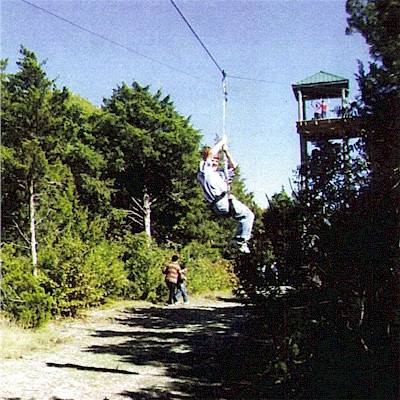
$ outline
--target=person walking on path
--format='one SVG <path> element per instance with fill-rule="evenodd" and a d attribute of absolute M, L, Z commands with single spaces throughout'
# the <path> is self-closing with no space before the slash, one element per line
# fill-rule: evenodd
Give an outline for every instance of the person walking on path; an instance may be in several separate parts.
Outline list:
<path fill-rule="evenodd" d="M 251 235 L 254 219 L 254 214 L 249 208 L 238 200 L 229 192 L 229 186 L 235 174 L 235 170 L 238 166 L 233 159 L 229 151 L 227 144 L 227 136 L 224 134 L 214 147 L 205 151 L 203 158 L 200 163 L 197 176 L 205 198 L 209 203 L 212 212 L 218 216 L 227 217 L 231 217 L 238 221 L 238 225 L 235 237 L 230 244 L 243 253 L 250 253 L 247 243 Z M 220 150 L 224 152 L 228 162 L 227 171 L 219 170 L 219 156 Z"/>
<path fill-rule="evenodd" d="M 169 264 L 164 267 L 162 271 L 165 276 L 165 281 L 169 290 L 169 296 L 168 300 L 167 305 L 174 305 L 176 302 L 176 296 L 178 281 L 179 277 L 181 273 L 181 269 L 178 263 L 178 255 L 173 255 Z"/>
<path fill-rule="evenodd" d="M 189 305 L 189 301 L 186 286 L 186 282 L 187 278 L 186 274 L 187 272 L 187 268 L 181 268 L 181 272 L 179 278 L 178 277 L 177 291 L 175 296 L 175 300 L 177 304 L 178 303 L 181 296 L 182 295 L 184 303 Z"/>

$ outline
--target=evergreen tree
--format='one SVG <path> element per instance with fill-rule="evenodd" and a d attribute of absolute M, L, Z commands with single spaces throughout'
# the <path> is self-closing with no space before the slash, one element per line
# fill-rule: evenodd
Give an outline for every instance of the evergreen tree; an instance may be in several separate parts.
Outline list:
<path fill-rule="evenodd" d="M 96 149 L 96 137 L 93 133 L 93 125 L 102 113 L 101 109 L 94 106 L 88 101 L 75 94 L 71 94 L 67 100 L 65 113 L 70 123 L 71 136 L 63 156 L 63 162 L 68 165 L 74 177 L 74 180 L 79 197 L 79 203 L 88 209 L 92 217 L 97 219 L 102 218 L 102 224 L 107 222 L 106 217 L 110 212 L 110 206 L 112 193 L 113 181 L 105 178 L 104 177 L 108 168 L 106 160 L 103 154 Z"/>
<path fill-rule="evenodd" d="M 37 262 L 36 241 L 38 237 L 37 229 L 41 229 L 41 238 L 57 233 L 70 212 L 71 190 L 73 190 L 73 179 L 69 170 L 62 163 L 62 155 L 68 141 L 68 122 L 64 113 L 68 93 L 65 89 L 61 91 L 54 88 L 54 81 L 48 80 L 34 53 L 22 47 L 21 52 L 23 57 L 17 64 L 21 70 L 15 74 L 2 74 L 2 199 L 2 241 L 22 244 L 29 242 L 33 263 Z"/>
<path fill-rule="evenodd" d="M 22 59 L 18 61 L 19 71 L 14 74 L 7 74 L 3 71 L 7 63 L 3 63 L 2 84 L 2 214 L 2 235 L 3 241 L 23 244 L 24 241 L 36 241 L 29 238 L 27 232 L 32 231 L 32 221 L 34 216 L 36 229 L 40 230 L 40 237 L 36 234 L 38 240 L 52 242 L 68 223 L 76 222 L 74 213 L 79 211 L 80 203 L 85 206 L 91 205 L 92 215 L 100 223 L 99 215 L 103 209 L 109 210 L 109 205 L 111 195 L 110 182 L 104 181 L 101 175 L 106 166 L 103 156 L 95 150 L 94 139 L 90 132 L 89 118 L 98 111 L 91 104 L 77 96 L 73 96 L 66 88 L 58 90 L 55 85 L 55 81 L 49 80 L 42 68 L 45 63 L 39 63 L 35 54 L 23 47 L 21 51 Z"/>
<path fill-rule="evenodd" d="M 55 87 L 55 82 L 48 79 L 34 53 L 22 47 L 18 73 L 11 74 L 2 73 L 2 211 L 2 239 L 23 263 L 30 256 L 34 268 L 15 271 L 10 264 L 5 264 L 2 285 L 12 285 L 2 288 L 6 295 L 7 309 L 18 319 L 23 321 L 29 318 L 29 325 L 38 325 L 46 320 L 50 302 L 53 313 L 74 314 L 78 308 L 101 303 L 105 297 L 123 292 L 127 285 L 126 274 L 123 268 L 120 245 L 104 241 L 103 227 L 107 227 L 98 212 L 91 215 L 81 206 L 75 181 L 79 182 L 80 194 L 85 201 L 91 200 L 95 206 L 103 196 L 104 209 L 110 196 L 109 182 L 101 182 L 101 173 L 106 165 L 101 154 L 95 153 L 91 136 L 85 131 L 90 127 L 85 123 L 93 113 L 93 108 L 72 96 L 67 89 L 59 90 Z M 9 293 L 25 299 L 17 308 L 7 297 Z M 6 257 L 5 263 L 11 263 L 12 257 Z M 32 304 L 37 300 L 37 308 Z"/>
<path fill-rule="evenodd" d="M 364 195 L 361 205 L 363 212 L 359 213 L 358 223 L 359 229 L 358 234 L 363 244 L 360 249 L 363 259 L 363 284 L 366 291 L 364 303 L 365 307 L 364 326 L 369 343 L 380 357 L 390 355 L 387 359 L 389 376 L 398 377 L 398 361 L 400 357 L 400 326 L 398 318 L 400 307 L 400 256 L 399 252 L 400 234 L 400 94 L 399 90 L 400 80 L 400 5 L 398 0 L 355 1 L 347 0 L 349 32 L 360 32 L 370 46 L 370 53 L 374 61 L 367 73 L 361 63 L 358 79 L 362 95 L 365 136 L 365 150 L 371 166 L 371 182 L 369 190 Z"/>
<path fill-rule="evenodd" d="M 175 231 L 190 208 L 191 199 L 200 195 L 195 179 L 197 167 L 200 135 L 189 124 L 189 120 L 178 114 L 168 96 L 163 99 L 160 91 L 153 95 L 148 87 L 142 87 L 136 82 L 130 87 L 124 84 L 114 90 L 112 97 L 104 100 L 104 114 L 100 116 L 95 127 L 98 151 L 103 154 L 107 162 L 108 170 L 103 177 L 114 181 L 114 195 L 112 201 L 114 207 L 127 211 L 132 210 L 135 198 L 147 212 L 151 211 L 151 224 L 152 232 L 156 238 L 169 239 L 176 238 L 179 232 Z M 133 224 L 132 231 L 140 232 L 144 228 Z M 142 203 L 147 200 L 147 204 Z"/>
<path fill-rule="evenodd" d="M 297 203 L 290 199 L 286 192 L 282 192 L 273 196 L 270 202 L 269 208 L 263 213 L 263 221 L 265 229 L 265 236 L 270 240 L 273 250 L 275 265 L 279 278 L 279 283 L 287 285 L 300 286 L 302 282 L 299 279 L 300 273 L 300 269 L 304 264 L 301 240 L 302 238 L 302 222 L 300 210 Z"/>
<path fill-rule="evenodd" d="M 374 60 L 370 65 L 370 71 L 366 73 L 362 64 L 360 66 L 360 72 L 358 79 L 362 95 L 363 111 L 367 118 L 365 125 L 367 133 L 365 140 L 367 154 L 371 163 L 374 191 L 380 192 L 384 195 L 391 193 L 398 196 L 399 191 L 400 173 L 397 162 L 400 158 L 400 95 L 399 91 L 400 69 L 400 6 L 398 0 L 357 1 L 349 0 L 347 6 L 349 28 L 347 33 L 360 32 L 370 46 L 370 53 Z"/>

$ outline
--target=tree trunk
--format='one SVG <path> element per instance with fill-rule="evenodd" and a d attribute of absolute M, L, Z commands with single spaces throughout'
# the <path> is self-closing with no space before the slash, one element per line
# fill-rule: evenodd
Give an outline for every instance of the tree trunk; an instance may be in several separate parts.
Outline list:
<path fill-rule="evenodd" d="M 37 246 L 36 237 L 36 232 L 35 209 L 35 203 L 34 184 L 32 180 L 30 183 L 29 189 L 30 195 L 30 220 L 31 242 L 31 252 L 33 268 L 33 273 L 36 278 L 38 274 L 37 265 L 37 253 L 36 244 Z"/>
<path fill-rule="evenodd" d="M 146 235 L 151 239 L 151 203 L 149 194 L 145 191 L 143 198 L 144 223 Z"/>

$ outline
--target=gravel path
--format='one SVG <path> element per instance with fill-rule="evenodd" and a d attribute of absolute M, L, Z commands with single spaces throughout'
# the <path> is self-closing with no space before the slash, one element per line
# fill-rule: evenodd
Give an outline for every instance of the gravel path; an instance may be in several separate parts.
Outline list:
<path fill-rule="evenodd" d="M 122 308 L 115 310 L 93 310 L 89 312 L 87 318 L 57 325 L 64 342 L 50 350 L 35 352 L 21 359 L 2 360 L 0 369 L 1 377 L 0 400 L 71 400 L 174 399 L 254 399 L 269 398 L 260 392 L 254 379 L 257 369 L 263 368 L 259 351 L 263 344 L 254 340 L 247 334 L 249 315 L 246 307 L 232 298 L 196 299 L 186 306 L 163 307 L 140 303 L 138 307 Z"/>

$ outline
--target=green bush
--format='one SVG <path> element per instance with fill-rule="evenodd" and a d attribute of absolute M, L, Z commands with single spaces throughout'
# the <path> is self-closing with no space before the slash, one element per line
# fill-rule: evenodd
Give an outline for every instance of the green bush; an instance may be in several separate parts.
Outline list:
<path fill-rule="evenodd" d="M 133 299 L 137 299 L 153 301 L 158 301 L 166 295 L 167 291 L 162 272 L 163 266 L 169 261 L 170 255 L 170 251 L 161 249 L 157 244 L 149 239 L 144 233 L 126 236 L 124 243 L 126 247 L 125 263 L 125 267 L 128 272 L 128 277 L 130 281 L 130 285 L 129 296 Z"/>
<path fill-rule="evenodd" d="M 168 292 L 161 269 L 170 261 L 173 254 L 180 254 L 179 262 L 181 266 L 188 269 L 187 278 L 187 292 L 200 294 L 215 291 L 232 290 L 238 281 L 233 273 L 233 267 L 225 260 L 221 258 L 217 249 L 212 249 L 207 245 L 203 245 L 196 242 L 192 242 L 179 251 L 172 245 L 166 248 L 162 248 L 148 238 L 143 232 L 125 238 L 126 253 L 125 260 L 125 267 L 129 273 L 130 287 L 130 297 L 136 299 L 158 301 L 166 297 Z"/>
<path fill-rule="evenodd" d="M 205 293 L 211 291 L 220 291 L 233 289 L 237 283 L 237 279 L 233 272 L 233 266 L 226 260 L 221 258 L 218 250 L 209 247 L 209 245 L 205 245 L 194 241 L 185 246 L 181 252 L 181 265 L 187 269 L 188 282 L 187 286 L 190 293 Z"/>
<path fill-rule="evenodd" d="M 17 255 L 15 249 L 10 245 L 4 244 L 2 250 L 1 256 L 2 260 L 1 295 L 2 312 L 22 326 L 28 328 L 37 328 L 43 326 L 49 319 L 51 315 L 50 311 L 53 301 L 52 297 L 40 286 L 39 282 L 33 275 L 33 268 L 30 259 L 21 255 Z"/>
<path fill-rule="evenodd" d="M 121 247 L 117 244 L 105 241 L 92 245 L 82 242 L 80 238 L 64 237 L 60 242 L 42 251 L 40 259 L 41 282 L 46 291 L 51 294 L 55 301 L 52 311 L 54 315 L 65 315 L 74 316 L 79 309 L 104 303 L 107 297 L 124 294 L 128 286 L 127 275 L 121 257 Z"/>

